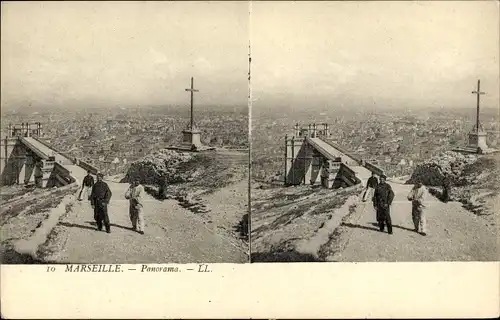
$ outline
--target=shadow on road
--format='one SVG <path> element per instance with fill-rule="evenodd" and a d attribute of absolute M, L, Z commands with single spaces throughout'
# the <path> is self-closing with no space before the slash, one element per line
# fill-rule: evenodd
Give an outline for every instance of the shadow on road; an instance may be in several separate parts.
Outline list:
<path fill-rule="evenodd" d="M 294 251 L 287 252 L 259 252 L 251 254 L 251 263 L 260 262 L 322 262 L 324 261 L 317 258 L 310 254 L 305 254 Z"/>
<path fill-rule="evenodd" d="M 92 226 L 89 226 L 72 223 L 68 223 L 62 222 L 58 224 L 58 225 L 71 228 L 78 228 L 90 230 L 97 231 L 96 224 L 96 222 L 87 221 L 85 222 Z M 132 230 L 132 228 L 119 225 L 111 223 L 110 225 L 111 227 L 115 227 L 127 230 Z"/>
<path fill-rule="evenodd" d="M 78 228 L 92 230 L 96 230 L 96 228 L 88 226 L 77 224 L 72 223 L 60 222 L 58 225 L 66 227 L 73 228 L 73 227 Z"/>
<path fill-rule="evenodd" d="M 414 229 L 409 228 L 398 225 L 393 224 L 393 226 L 392 224 L 393 228 L 396 228 L 409 231 L 414 232 Z M 373 226 L 378 227 L 378 224 L 376 223 L 372 223 Z"/>
<path fill-rule="evenodd" d="M 344 226 L 352 228 L 357 228 L 362 229 L 375 231 L 380 232 L 379 228 L 378 230 L 378 225 L 374 223 L 371 225 L 376 225 L 377 227 L 377 228 L 365 226 L 357 224 L 347 223 L 343 223 L 342 226 Z"/>
<path fill-rule="evenodd" d="M 133 228 L 131 227 L 127 227 L 111 223 L 110 226 L 113 227 L 121 228 L 122 229 L 131 231 L 132 230 L 133 232 Z"/>
<path fill-rule="evenodd" d="M 133 230 L 132 227 L 126 227 L 121 225 L 113 224 L 115 223 L 110 223 L 111 228 L 112 227 L 115 227 L 120 228 L 126 230 Z M 95 227 L 97 226 L 96 222 L 92 221 L 87 221 L 85 222 Z M 87 226 L 86 228 L 88 228 Z"/>
<path fill-rule="evenodd" d="M 412 231 L 410 232 L 415 232 L 415 230 L 410 228 L 404 227 L 397 225 L 393 225 L 394 228 L 398 228 L 403 230 Z"/>
<path fill-rule="evenodd" d="M 414 229 L 409 228 L 397 225 L 394 225 L 393 223 L 392 227 L 395 228 L 396 228 L 409 231 L 414 232 Z M 372 223 L 371 225 L 378 228 L 378 224 L 376 223 Z"/>

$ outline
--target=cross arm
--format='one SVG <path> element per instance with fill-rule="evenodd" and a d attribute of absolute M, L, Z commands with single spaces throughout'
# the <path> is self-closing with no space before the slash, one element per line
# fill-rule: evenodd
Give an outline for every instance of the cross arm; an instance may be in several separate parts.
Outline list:
<path fill-rule="evenodd" d="M 472 94 L 485 94 L 485 92 L 472 91 Z"/>
<path fill-rule="evenodd" d="M 198 92 L 200 91 L 196 89 L 185 89 L 185 91 Z"/>

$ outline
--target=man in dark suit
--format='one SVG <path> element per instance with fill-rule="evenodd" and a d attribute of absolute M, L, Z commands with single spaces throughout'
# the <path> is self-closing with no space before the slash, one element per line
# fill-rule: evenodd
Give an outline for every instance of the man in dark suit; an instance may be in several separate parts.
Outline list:
<path fill-rule="evenodd" d="M 107 207 L 111 198 L 112 193 L 107 184 L 103 180 L 103 174 L 98 172 L 97 177 L 97 182 L 93 185 L 91 194 L 90 198 L 92 206 L 94 210 L 94 218 L 97 224 L 98 231 L 102 231 L 103 222 L 107 233 L 111 232 L 110 228 L 110 224 Z"/>
<path fill-rule="evenodd" d="M 390 215 L 390 207 L 394 198 L 394 193 L 390 185 L 386 181 L 386 176 L 381 174 L 380 178 L 380 182 L 377 186 L 374 193 L 373 202 L 377 212 L 376 216 L 380 231 L 383 232 L 386 224 L 387 225 L 388 233 L 392 235 L 392 223 Z"/>
<path fill-rule="evenodd" d="M 443 187 L 442 200 L 443 202 L 447 202 L 450 201 L 451 187 L 451 180 L 449 176 L 447 174 L 444 178 L 443 183 Z"/>

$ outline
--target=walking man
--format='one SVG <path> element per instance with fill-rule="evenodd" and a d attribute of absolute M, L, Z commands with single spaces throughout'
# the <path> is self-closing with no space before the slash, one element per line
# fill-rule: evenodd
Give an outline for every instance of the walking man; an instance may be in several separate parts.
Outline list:
<path fill-rule="evenodd" d="M 377 186 L 374 192 L 373 202 L 376 210 L 376 216 L 380 231 L 383 232 L 386 224 L 389 235 L 393 233 L 392 228 L 392 223 L 390 215 L 390 207 L 394 198 L 394 193 L 390 185 L 386 181 L 386 176 L 381 174 L 380 178 L 380 182 Z"/>
<path fill-rule="evenodd" d="M 93 185 L 90 198 L 91 204 L 94 210 L 94 218 L 97 224 L 98 231 L 102 231 L 103 223 L 107 233 L 111 232 L 110 228 L 110 224 L 107 207 L 111 198 L 112 193 L 107 184 L 103 180 L 103 174 L 98 172 L 97 177 L 97 182 Z"/>
<path fill-rule="evenodd" d="M 412 218 L 414 225 L 415 232 L 416 232 L 424 236 L 426 235 L 426 221 L 423 209 L 425 208 L 424 201 L 426 197 L 426 188 L 420 183 L 416 183 L 408 195 L 408 200 L 412 202 Z"/>
<path fill-rule="evenodd" d="M 166 177 L 162 177 L 159 186 L 158 197 L 163 200 L 167 198 L 167 195 L 168 181 Z"/>
<path fill-rule="evenodd" d="M 367 184 L 365 191 L 363 195 L 363 202 L 365 202 L 373 195 L 373 191 L 374 191 L 378 184 L 378 180 L 375 173 L 373 172 L 372 171 L 372 176 L 368 179 Z"/>
<path fill-rule="evenodd" d="M 82 201 L 84 196 L 85 197 L 88 199 L 90 198 L 91 191 L 94 184 L 94 179 L 91 174 L 90 171 L 87 171 L 87 175 L 84 178 L 82 183 L 82 187 L 79 194 L 78 200 L 81 201 Z"/>
<path fill-rule="evenodd" d="M 446 203 L 446 202 L 450 201 L 451 186 L 451 182 L 449 177 L 447 176 L 445 176 L 443 182 L 443 188 L 442 201 Z"/>
<path fill-rule="evenodd" d="M 134 179 L 125 194 L 125 198 L 129 200 L 129 214 L 133 229 L 139 233 L 144 235 L 144 222 L 143 201 L 145 192 L 144 187 L 140 184 L 138 180 Z"/>

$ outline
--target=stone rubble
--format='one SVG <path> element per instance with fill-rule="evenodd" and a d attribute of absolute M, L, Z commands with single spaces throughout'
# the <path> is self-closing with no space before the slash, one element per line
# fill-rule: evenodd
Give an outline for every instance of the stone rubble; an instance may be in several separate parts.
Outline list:
<path fill-rule="evenodd" d="M 465 167 L 477 161 L 477 156 L 473 155 L 466 155 L 452 151 L 448 151 L 430 159 L 416 167 L 410 179 L 405 183 L 410 184 L 414 184 L 419 182 L 427 186 L 442 186 L 445 177 L 447 176 L 450 178 L 450 182 L 454 185 L 458 185 L 467 183 L 462 176 L 462 172 Z"/>
<path fill-rule="evenodd" d="M 169 183 L 187 182 L 193 180 L 194 176 L 199 175 L 199 171 L 197 173 L 194 167 L 193 170 L 178 170 L 182 165 L 193 159 L 193 155 L 190 153 L 173 150 L 163 149 L 147 155 L 143 158 L 132 163 L 127 173 L 122 182 L 129 182 L 136 178 L 143 184 L 150 185 L 155 185 L 160 184 L 165 177 Z"/>

